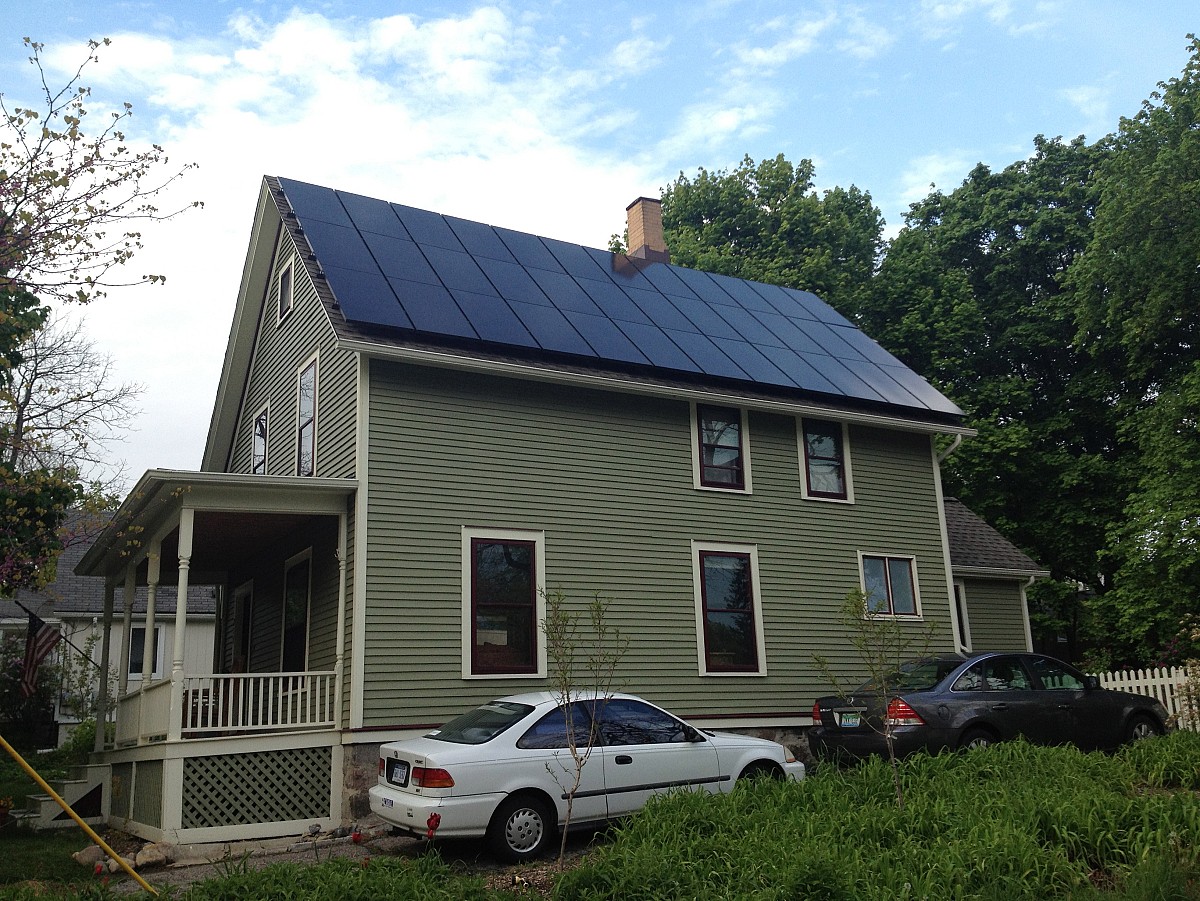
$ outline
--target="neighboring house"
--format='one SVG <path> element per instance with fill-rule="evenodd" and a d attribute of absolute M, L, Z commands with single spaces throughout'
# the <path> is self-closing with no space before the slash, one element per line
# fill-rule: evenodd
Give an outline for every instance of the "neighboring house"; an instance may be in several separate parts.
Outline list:
<path fill-rule="evenodd" d="M 562 591 L 580 606 L 597 592 L 612 599 L 610 622 L 631 640 L 617 682 L 701 724 L 792 736 L 809 724 L 812 699 L 829 688 L 812 658 L 818 652 L 849 678 L 861 671 L 839 623 L 843 600 L 854 589 L 905 624 L 937 624 L 939 648 L 953 649 L 959 634 L 936 439 L 969 435 L 961 410 L 814 295 L 669 265 L 657 200 L 629 206 L 631 254 L 614 254 L 284 179 L 267 178 L 262 186 L 201 472 L 148 471 L 77 569 L 120 593 L 125 585 L 173 586 L 181 599 L 195 581 L 219 585 L 224 598 L 212 674 L 195 676 L 178 634 L 170 680 L 121 698 L 112 763 L 111 820 L 146 838 L 193 842 L 289 834 L 364 817 L 380 742 L 426 730 L 479 701 L 547 685 L 543 591 Z M 1005 608 L 987 639 L 1014 648 L 1028 645 L 1020 593 L 994 599 Z M 966 584 L 971 620 L 982 623 L 988 601 Z"/>
<path fill-rule="evenodd" d="M 95 691 L 100 691 L 99 671 L 104 646 L 102 627 L 105 617 L 104 581 L 75 574 L 74 569 L 108 520 L 107 514 L 70 514 L 64 528 L 69 537 L 66 546 L 57 561 L 55 579 L 40 591 L 19 590 L 13 599 L 0 598 L 0 631 L 25 639 L 28 627 L 27 609 L 51 625 L 58 625 L 64 638 L 42 665 L 51 667 L 68 657 L 74 670 L 90 671 Z M 164 596 L 157 605 L 158 615 L 171 618 L 156 621 L 151 637 L 149 661 L 145 659 L 147 591 L 137 589 L 127 622 L 120 598 L 115 603 L 115 617 L 109 626 L 110 680 L 114 689 L 125 690 L 141 685 L 144 667 L 149 663 L 151 681 L 170 674 L 170 660 L 163 653 L 173 646 L 175 595 Z M 207 672 L 211 669 L 217 607 L 215 588 L 207 586 L 191 587 L 187 603 L 186 655 L 189 672 Z M 55 705 L 54 719 L 57 724 L 57 743 L 61 743 L 81 718 L 81 711 L 75 710 L 60 689 Z M 92 663 L 83 663 L 83 655 L 90 653 Z"/>
<path fill-rule="evenodd" d="M 1033 649 L 1026 603 L 1026 589 L 1038 578 L 1046 578 L 1051 575 L 955 498 L 946 498 L 944 503 L 949 549 L 954 580 L 958 649 L 965 652 L 976 653 L 992 650 Z"/>

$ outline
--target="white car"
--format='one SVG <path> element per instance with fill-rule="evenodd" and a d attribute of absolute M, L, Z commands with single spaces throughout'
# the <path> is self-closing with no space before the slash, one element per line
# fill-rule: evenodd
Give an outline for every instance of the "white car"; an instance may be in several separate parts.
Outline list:
<path fill-rule="evenodd" d="M 575 781 L 576 769 L 567 738 L 567 724 L 557 696 L 547 691 L 499 698 L 460 716 L 420 738 L 382 744 L 380 752 L 378 783 L 369 790 L 371 811 L 400 830 L 420 837 L 487 837 L 496 855 L 514 862 L 542 854 L 566 819 L 568 794 Z M 582 826 L 629 814 L 641 808 L 652 795 L 675 789 L 728 792 L 738 778 L 756 775 L 802 780 L 806 769 L 787 748 L 775 742 L 737 734 L 699 730 L 638 697 L 623 693 L 579 701 L 571 706 L 575 747 L 586 751 L 590 724 L 594 722 L 596 742 L 580 771 L 581 781 L 572 801 L 571 826 Z"/>

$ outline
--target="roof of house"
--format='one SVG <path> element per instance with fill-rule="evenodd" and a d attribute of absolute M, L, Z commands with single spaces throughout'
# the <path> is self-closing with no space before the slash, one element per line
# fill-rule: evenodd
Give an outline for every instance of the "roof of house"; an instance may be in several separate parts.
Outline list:
<path fill-rule="evenodd" d="M 963 414 L 959 408 L 825 302 L 810 293 L 642 259 L 457 218 L 285 178 L 267 178 L 266 186 L 320 290 L 325 290 L 340 337 L 475 355 L 482 353 L 568 370 L 573 367 L 665 381 L 707 385 L 880 412 L 920 421 L 960 426 Z"/>
<path fill-rule="evenodd" d="M 957 571 L 963 570 L 1017 576 L 1048 576 L 1049 572 L 1039 567 L 1035 561 L 1006 539 L 996 530 L 955 498 L 947 497 L 944 501 L 948 542 L 952 568 Z"/>

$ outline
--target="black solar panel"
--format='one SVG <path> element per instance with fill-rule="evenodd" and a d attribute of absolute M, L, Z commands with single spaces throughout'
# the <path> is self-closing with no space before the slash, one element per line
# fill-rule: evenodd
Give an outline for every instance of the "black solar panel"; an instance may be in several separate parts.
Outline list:
<path fill-rule="evenodd" d="M 420 333 L 427 340 L 465 341 L 576 357 L 592 365 L 630 366 L 744 382 L 764 388 L 791 390 L 954 417 L 963 415 L 957 407 L 836 311 L 811 293 L 640 259 L 280 178 L 286 201 L 280 212 L 294 216 L 347 321 Z"/>
<path fill-rule="evenodd" d="M 389 203 L 360 195 L 338 191 L 337 195 L 353 223 L 362 233 L 371 233 L 410 240 L 410 236 Z"/>
<path fill-rule="evenodd" d="M 416 330 L 436 335 L 446 335 L 464 338 L 475 338 L 479 337 L 453 299 L 447 289 L 441 286 L 392 278 L 388 281 Z"/>
<path fill-rule="evenodd" d="M 481 340 L 494 344 L 532 348 L 538 348 L 538 344 L 507 303 L 498 297 L 461 291 L 450 291 L 453 297 Z"/>

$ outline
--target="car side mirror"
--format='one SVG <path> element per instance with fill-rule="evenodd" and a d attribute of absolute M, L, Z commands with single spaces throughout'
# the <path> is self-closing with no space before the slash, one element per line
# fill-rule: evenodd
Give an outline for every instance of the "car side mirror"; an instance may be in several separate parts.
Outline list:
<path fill-rule="evenodd" d="M 1086 690 L 1096 690 L 1101 688 L 1099 677 L 1095 675 L 1085 675 L 1084 680 L 1084 686 Z"/>
<path fill-rule="evenodd" d="M 697 730 L 693 727 L 685 724 L 683 728 L 683 735 L 684 741 L 692 743 L 705 741 L 704 736 Z"/>

